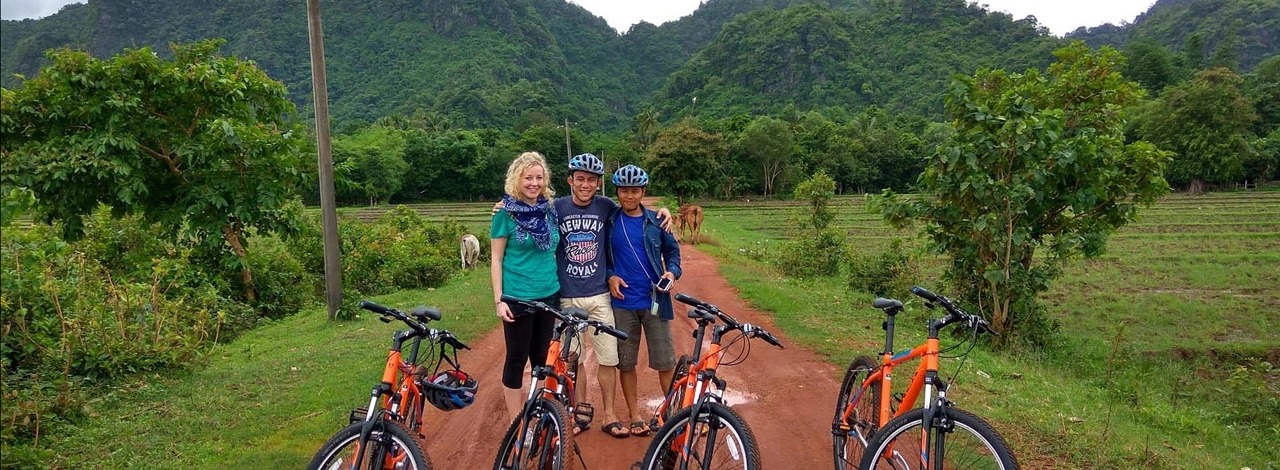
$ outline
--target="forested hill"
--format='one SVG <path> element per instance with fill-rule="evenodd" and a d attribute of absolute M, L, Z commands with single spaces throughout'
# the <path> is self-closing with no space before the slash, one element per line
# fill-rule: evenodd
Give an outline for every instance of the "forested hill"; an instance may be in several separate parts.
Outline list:
<path fill-rule="evenodd" d="M 1265 58 L 1280 51 L 1280 0 L 1158 0 L 1148 11 L 1140 15 L 1131 23 L 1120 25 L 1108 24 L 1091 28 L 1080 28 L 1066 35 L 1071 39 L 1082 39 L 1092 46 L 1110 45 L 1120 47 L 1135 41 L 1151 41 L 1172 50 L 1182 51 L 1199 41 L 1200 54 L 1207 61 L 1212 59 L 1215 52 L 1229 53 L 1243 71 L 1248 71 Z M 1200 37 L 1188 44 L 1193 35 Z"/>
<path fill-rule="evenodd" d="M 323 1 L 332 117 L 337 122 L 370 121 L 395 113 L 435 111 L 456 126 L 517 127 L 570 118 L 586 129 L 618 130 L 627 127 L 638 112 L 652 103 L 666 122 L 686 113 L 693 96 L 699 96 L 698 114 L 773 111 L 794 103 L 799 109 L 839 106 L 854 110 L 871 105 L 935 117 L 941 113 L 940 97 L 950 76 L 988 66 L 1021 69 L 1051 62 L 1050 50 L 1062 43 L 1029 18 L 1016 20 L 1003 13 L 990 13 L 963 0 L 707 0 L 692 15 L 658 26 L 641 22 L 620 36 L 604 20 L 565 0 L 327 0 Z M 88 0 L 40 20 L 4 21 L 0 28 L 0 84 L 14 86 L 13 73 L 33 75 L 44 62 L 44 50 L 69 44 L 105 58 L 128 47 L 152 46 L 165 55 L 167 42 L 226 37 L 225 53 L 254 59 L 273 77 L 285 83 L 304 114 L 310 114 L 311 91 L 305 3 L 299 0 Z M 1164 0 L 1139 23 L 1164 24 L 1177 35 L 1183 21 L 1200 26 L 1210 20 L 1163 13 L 1194 7 L 1239 19 L 1241 39 L 1277 31 L 1259 29 L 1278 0 Z M 1273 36 L 1262 47 L 1273 54 L 1276 48 Z M 1248 65 L 1256 54 L 1252 45 L 1245 48 Z M 1249 9 L 1235 8 L 1236 3 L 1262 6 Z"/>
<path fill-rule="evenodd" d="M 604 20 L 561 0 L 328 0 L 323 11 L 332 114 L 335 120 L 372 120 L 391 113 L 425 109 L 447 114 L 455 125 L 512 124 L 528 113 L 565 116 L 606 126 L 618 126 L 642 91 L 633 87 L 638 80 L 626 62 L 617 33 Z M 293 0 L 90 0 L 88 4 L 71 6 L 43 20 L 4 21 L 1 63 L 5 86 L 13 85 L 12 73 L 33 74 L 42 62 L 44 49 L 69 44 L 103 57 L 133 46 L 151 45 L 163 51 L 166 43 L 224 36 L 228 41 L 223 52 L 254 59 L 273 77 L 285 82 L 297 103 L 308 104 L 311 90 L 305 2 Z"/>
<path fill-rule="evenodd" d="M 782 10 L 760 10 L 738 17 L 723 28 L 716 38 L 671 76 L 657 99 L 664 116 L 693 107 L 692 98 L 699 98 L 693 112 L 724 116 L 740 113 L 776 113 L 793 104 L 800 109 L 835 107 L 858 109 L 873 105 L 895 112 L 940 116 L 942 91 L 955 73 L 972 73 L 975 69 L 1000 67 L 1018 71 L 1052 62 L 1052 51 L 1063 44 L 1029 18 L 1015 21 L 1004 13 L 992 13 L 961 0 L 942 0 L 930 2 L 877 2 L 873 5 L 845 1 L 854 8 L 833 8 L 815 3 L 804 3 Z"/>

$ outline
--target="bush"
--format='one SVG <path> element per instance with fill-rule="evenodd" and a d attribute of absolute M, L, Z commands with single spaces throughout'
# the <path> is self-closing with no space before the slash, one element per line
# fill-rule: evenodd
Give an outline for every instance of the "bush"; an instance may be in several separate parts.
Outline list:
<path fill-rule="evenodd" d="M 845 271 L 851 290 L 857 292 L 868 292 L 879 296 L 905 299 L 910 296 L 910 288 L 920 281 L 920 269 L 918 257 L 907 250 L 901 240 L 894 240 L 886 250 L 876 255 L 860 254 L 851 249 L 845 263 Z"/>
<path fill-rule="evenodd" d="M 248 262 L 254 275 L 254 284 L 257 290 L 257 299 L 253 306 L 266 318 L 278 319 L 297 312 L 315 300 L 315 290 L 316 276 L 309 273 L 301 261 L 294 257 L 285 244 L 277 238 L 268 236 L 260 236 L 251 238 L 248 250 Z"/>
<path fill-rule="evenodd" d="M 805 237 L 793 239 L 783 243 L 775 260 L 775 265 L 787 276 L 804 278 L 809 277 L 830 276 L 838 274 L 840 262 L 844 252 L 845 234 L 834 229 L 826 229 L 819 232 L 816 238 Z"/>

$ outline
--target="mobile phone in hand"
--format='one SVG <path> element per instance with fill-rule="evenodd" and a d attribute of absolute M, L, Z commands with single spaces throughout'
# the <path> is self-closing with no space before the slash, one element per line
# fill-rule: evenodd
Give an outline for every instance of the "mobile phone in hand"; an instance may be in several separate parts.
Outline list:
<path fill-rule="evenodd" d="M 672 284 L 672 279 L 663 277 L 659 280 L 656 286 L 657 290 L 664 292 L 668 292 Z"/>

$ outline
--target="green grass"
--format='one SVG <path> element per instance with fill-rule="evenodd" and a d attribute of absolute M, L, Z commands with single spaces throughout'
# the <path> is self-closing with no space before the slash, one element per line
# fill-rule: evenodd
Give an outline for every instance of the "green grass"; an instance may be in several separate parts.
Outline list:
<path fill-rule="evenodd" d="M 322 308 L 316 308 L 248 333 L 228 344 L 218 346 L 209 357 L 207 366 L 176 375 L 152 375 L 131 381 L 92 406 L 94 419 L 53 439 L 54 468 L 303 468 L 322 443 L 345 423 L 348 411 L 367 402 L 369 390 L 379 379 L 396 324 L 384 324 L 368 313 L 355 322 L 327 322 Z M 483 269 L 461 274 L 441 289 L 406 291 L 374 298 L 380 303 L 405 309 L 423 303 L 440 307 L 445 319 L 431 325 L 452 331 L 468 343 L 495 327 L 498 321 L 488 312 L 491 299 L 488 271 Z"/>
<path fill-rule="evenodd" d="M 1280 437 L 1280 416 L 1240 420 L 1256 403 L 1234 393 L 1227 378 L 1251 357 L 1273 360 L 1280 354 L 1280 340 L 1274 334 L 1280 322 L 1280 193 L 1231 193 L 1199 197 L 1171 196 L 1143 213 L 1139 222 L 1120 231 L 1101 258 L 1073 263 L 1044 297 L 1051 315 L 1062 323 L 1056 343 L 1039 350 L 992 352 L 978 347 L 954 380 L 953 400 L 993 421 L 1013 445 L 1025 468 L 1278 468 L 1280 453 L 1270 444 Z M 791 233 L 789 219 L 799 206 L 792 201 L 751 205 L 706 203 L 706 231 L 715 241 L 702 246 L 722 261 L 721 271 L 756 307 L 773 312 L 778 325 L 799 343 L 820 353 L 842 368 L 856 355 L 870 353 L 883 347 L 882 316 L 869 307 L 870 294 L 851 293 L 840 278 L 788 280 L 760 260 L 768 258 Z M 892 230 L 862 208 L 861 198 L 837 198 L 835 226 L 847 233 L 850 249 L 875 253 L 900 236 L 918 247 L 922 242 L 911 233 Z M 897 345 L 902 349 L 923 340 L 923 313 L 913 301 L 899 323 Z M 938 278 L 946 263 L 942 258 L 925 258 L 922 285 L 941 287 Z M 1280 399 L 1275 371 L 1249 382 L 1263 385 L 1272 400 Z M 945 360 L 943 371 L 954 374 L 957 361 Z"/>

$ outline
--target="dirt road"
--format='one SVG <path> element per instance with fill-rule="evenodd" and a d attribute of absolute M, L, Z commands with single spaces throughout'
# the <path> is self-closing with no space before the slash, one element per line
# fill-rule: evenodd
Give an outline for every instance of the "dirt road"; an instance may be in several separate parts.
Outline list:
<path fill-rule="evenodd" d="M 761 341 L 753 341 L 751 356 L 741 365 L 720 368 L 720 376 L 728 381 L 726 396 L 748 423 L 758 440 L 764 469 L 812 469 L 831 468 L 830 422 L 833 404 L 839 387 L 837 368 L 822 361 L 816 354 L 792 345 L 787 336 L 774 327 L 769 315 L 749 309 L 719 272 L 716 260 L 688 245 L 681 245 L 684 275 L 672 289 L 714 304 L 741 321 L 761 325 L 777 335 L 788 348 L 781 351 Z M 499 388 L 504 348 L 500 329 L 471 344 L 474 350 L 463 353 L 462 361 L 469 373 L 478 374 L 482 389 L 476 404 L 465 410 L 450 413 L 434 412 L 427 417 L 433 429 L 443 430 L 438 436 L 428 436 L 428 452 L 437 470 L 492 468 L 498 445 L 509 423 Z M 642 459 L 652 436 L 617 439 L 600 432 L 604 412 L 600 408 L 591 429 L 576 438 L 589 470 L 621 470 Z M 678 354 L 691 352 L 694 323 L 686 317 L 686 307 L 676 302 L 676 318 L 671 328 Z M 655 373 L 644 367 L 647 362 L 642 350 L 639 379 L 641 399 L 651 410 L 661 398 Z M 599 405 L 599 390 L 591 361 L 581 382 L 589 388 L 588 402 Z M 627 416 L 619 387 L 617 416 Z"/>

